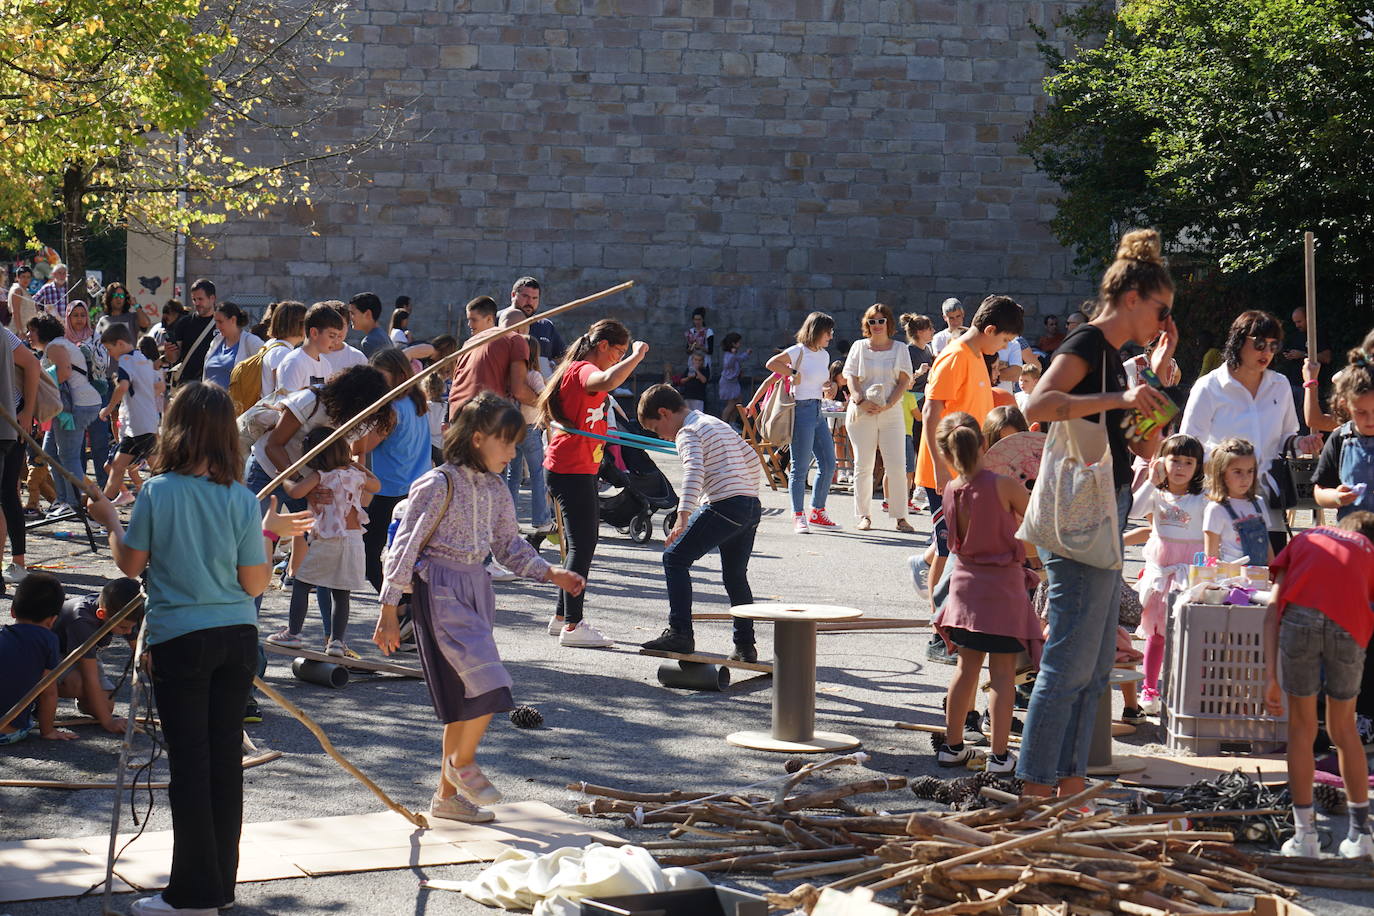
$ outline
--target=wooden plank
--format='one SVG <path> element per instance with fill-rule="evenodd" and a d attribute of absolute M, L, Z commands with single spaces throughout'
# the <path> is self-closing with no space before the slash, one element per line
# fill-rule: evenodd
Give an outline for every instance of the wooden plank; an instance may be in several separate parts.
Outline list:
<path fill-rule="evenodd" d="M 687 654 L 645 649 L 640 649 L 639 654 L 647 656 L 672 659 L 683 661 L 706 664 L 712 664 L 772 674 L 773 665 L 765 663 L 755 663 L 731 660 L 727 656 L 705 653 L 695 653 Z"/>
<path fill-rule="evenodd" d="M 287 657 L 299 657 L 334 664 L 351 669 L 423 679 L 423 673 L 419 667 L 376 661 L 368 659 L 355 659 L 328 655 L 323 652 L 301 648 L 291 648 L 264 642 L 263 647 L 266 652 Z"/>
<path fill-rule="evenodd" d="M 817 633 L 855 632 L 869 630 L 904 629 L 928 629 L 931 622 L 927 619 L 895 618 L 865 618 L 851 621 L 823 622 L 816 624 Z"/>

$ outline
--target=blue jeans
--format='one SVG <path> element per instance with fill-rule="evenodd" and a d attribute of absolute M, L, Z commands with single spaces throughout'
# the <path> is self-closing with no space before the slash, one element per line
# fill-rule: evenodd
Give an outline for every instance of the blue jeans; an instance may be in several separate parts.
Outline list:
<path fill-rule="evenodd" d="M 86 431 L 89 438 L 89 456 L 93 466 L 95 479 L 103 491 L 108 481 L 106 465 L 110 458 L 112 436 L 110 421 L 97 419 L 88 426 Z M 83 450 L 82 467 L 85 467 L 85 454 Z"/>
<path fill-rule="evenodd" d="M 690 635 L 694 632 L 691 613 L 693 600 L 690 569 L 694 562 L 718 547 L 720 553 L 723 582 L 732 607 L 754 603 L 747 575 L 756 533 L 761 517 L 760 499 L 752 497 L 737 496 L 702 505 L 690 518 L 686 530 L 662 555 L 669 601 L 669 625 L 674 631 Z M 753 647 L 755 641 L 753 620 L 734 618 L 734 644 Z"/>
<path fill-rule="evenodd" d="M 1017 774 L 1023 781 L 1053 786 L 1063 778 L 1086 776 L 1097 705 L 1108 684 L 1109 673 L 1115 658 L 1115 635 L 1118 622 L 1122 574 L 1120 569 L 1100 569 L 1051 553 L 1044 562 L 1048 575 L 1049 632 L 1026 718 Z M 1117 491 L 1119 522 L 1124 527 L 1132 498 L 1128 486 Z"/>
<path fill-rule="evenodd" d="M 44 438 L 43 449 L 54 457 L 66 469 L 74 475 L 82 476 L 82 453 L 87 427 L 97 420 L 100 409 L 99 404 L 88 407 L 74 407 L 72 412 L 73 429 L 64 429 L 58 419 L 54 418 Z M 78 504 L 78 497 L 69 481 L 58 472 L 52 474 L 58 501 L 74 507 Z"/>
<path fill-rule="evenodd" d="M 790 445 L 789 488 L 793 513 L 803 512 L 807 477 L 814 456 L 819 471 L 812 492 L 812 507 L 824 510 L 835 468 L 834 442 L 827 421 L 821 416 L 819 399 L 797 400 L 795 408 L 793 431 Z"/>
<path fill-rule="evenodd" d="M 550 513 L 545 474 L 543 466 L 544 454 L 541 430 L 534 426 L 527 425 L 525 438 L 517 447 L 516 454 L 503 473 L 513 501 L 518 508 L 518 496 L 524 469 L 528 469 L 531 497 L 531 524 L 536 527 L 548 525 L 550 521 Z"/>

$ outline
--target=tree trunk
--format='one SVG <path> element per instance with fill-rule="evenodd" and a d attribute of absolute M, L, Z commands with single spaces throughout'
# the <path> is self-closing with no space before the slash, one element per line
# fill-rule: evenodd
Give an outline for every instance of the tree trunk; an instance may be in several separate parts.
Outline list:
<path fill-rule="evenodd" d="M 86 242 L 90 232 L 83 202 L 87 184 L 87 173 L 79 166 L 69 164 L 64 171 L 62 188 L 63 210 L 61 220 L 61 255 L 68 268 L 68 297 L 89 301 L 86 291 Z"/>

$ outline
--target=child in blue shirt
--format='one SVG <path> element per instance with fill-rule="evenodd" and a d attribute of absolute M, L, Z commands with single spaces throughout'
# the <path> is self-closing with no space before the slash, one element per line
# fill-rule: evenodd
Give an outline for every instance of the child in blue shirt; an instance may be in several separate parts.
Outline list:
<path fill-rule="evenodd" d="M 15 622 L 0 629 L 0 715 L 7 711 L 60 663 L 59 642 L 52 629 L 62 608 L 64 597 L 63 589 L 57 577 L 47 573 L 32 572 L 17 586 L 10 612 Z M 74 733 L 54 727 L 58 698 L 57 684 L 53 683 L 11 722 L 0 726 L 0 745 L 14 744 L 29 737 L 36 728 L 41 738 L 52 740 L 68 740 L 76 737 Z"/>

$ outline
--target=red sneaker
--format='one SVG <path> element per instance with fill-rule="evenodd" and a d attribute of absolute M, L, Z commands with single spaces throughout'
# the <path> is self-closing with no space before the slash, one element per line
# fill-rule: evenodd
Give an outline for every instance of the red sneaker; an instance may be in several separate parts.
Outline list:
<path fill-rule="evenodd" d="M 808 525 L 828 530 L 840 530 L 841 526 L 832 520 L 823 508 L 811 508 L 808 520 Z"/>

